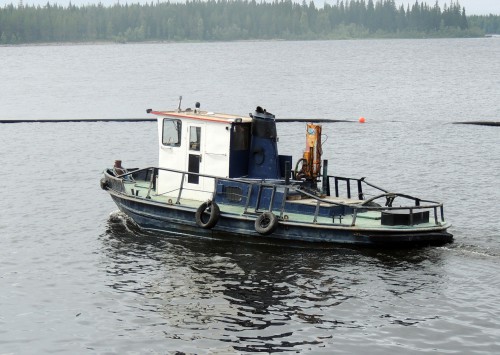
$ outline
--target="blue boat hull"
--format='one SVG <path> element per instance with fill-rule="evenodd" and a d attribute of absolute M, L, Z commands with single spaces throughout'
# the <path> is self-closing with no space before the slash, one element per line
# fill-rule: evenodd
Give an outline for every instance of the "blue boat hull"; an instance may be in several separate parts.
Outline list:
<path fill-rule="evenodd" d="M 391 247 L 441 245 L 452 242 L 453 238 L 451 234 L 447 233 L 445 228 L 419 232 L 407 231 L 388 231 L 364 230 L 354 227 L 327 226 L 284 221 L 280 221 L 277 228 L 272 234 L 263 236 L 255 231 L 255 216 L 226 214 L 222 212 L 216 226 L 212 228 L 201 228 L 196 222 L 196 209 L 178 205 L 168 205 L 142 200 L 134 199 L 118 193 L 110 192 L 113 199 L 121 211 L 131 218 L 141 229 L 152 231 L 215 237 L 246 238 L 270 239 L 288 241 L 325 243 L 336 243 L 341 244 Z"/>

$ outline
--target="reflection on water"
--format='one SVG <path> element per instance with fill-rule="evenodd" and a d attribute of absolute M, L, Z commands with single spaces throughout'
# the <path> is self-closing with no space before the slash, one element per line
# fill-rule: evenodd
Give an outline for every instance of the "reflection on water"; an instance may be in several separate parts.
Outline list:
<path fill-rule="evenodd" d="M 440 292 L 442 274 L 440 270 L 440 254 L 433 249 L 407 250 L 386 252 L 333 247 L 299 246 L 292 247 L 271 243 L 259 244 L 186 236 L 170 236 L 141 232 L 123 215 L 117 212 L 111 215 L 106 233 L 101 237 L 106 257 L 104 262 L 109 273 L 110 286 L 116 291 L 144 296 L 134 306 L 147 314 L 153 312 L 163 318 L 164 336 L 185 348 L 187 344 L 194 342 L 204 346 L 214 341 L 227 343 L 232 349 L 242 351 L 288 351 L 312 346 L 320 348 L 331 342 L 337 332 L 344 332 L 348 329 L 362 329 L 392 325 L 407 326 L 438 318 L 433 314 L 412 316 L 399 305 L 387 303 L 387 299 L 399 299 L 407 297 L 415 299 L 427 299 Z"/>

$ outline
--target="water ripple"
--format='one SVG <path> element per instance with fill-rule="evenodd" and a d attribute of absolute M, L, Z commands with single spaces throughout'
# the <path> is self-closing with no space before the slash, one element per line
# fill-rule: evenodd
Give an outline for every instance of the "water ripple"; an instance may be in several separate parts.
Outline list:
<path fill-rule="evenodd" d="M 204 238 L 146 233 L 140 231 L 121 213 L 113 213 L 109 218 L 107 231 L 101 238 L 107 259 L 103 260 L 108 271 L 109 288 L 129 295 L 122 299 L 126 308 L 134 307 L 134 314 L 143 313 L 141 322 L 161 328 L 165 337 L 183 352 L 204 353 L 226 349 L 242 352 L 324 351 L 335 343 L 340 352 L 352 348 L 361 334 L 369 332 L 373 335 L 367 340 L 374 342 L 382 353 L 390 349 L 407 347 L 407 351 L 419 351 L 436 347 L 445 350 L 456 345 L 453 339 L 435 342 L 424 339 L 436 337 L 444 321 L 448 329 L 457 328 L 459 333 L 471 331 L 474 320 L 487 317 L 486 313 L 480 314 L 481 305 L 472 306 L 466 292 L 468 309 L 461 309 L 460 314 L 471 314 L 462 320 L 449 317 L 459 307 L 461 294 L 449 289 L 450 273 L 444 270 L 449 267 L 446 253 L 461 253 L 463 248 L 453 247 L 385 252 L 344 248 L 286 247 L 279 245 L 221 241 Z M 491 329 L 489 347 L 497 345 L 494 337 L 496 322 L 482 324 L 476 329 L 487 333 Z M 395 334 L 406 334 L 400 327 L 420 330 L 412 336 L 403 335 L 398 339 Z M 393 333 L 393 343 L 383 341 L 381 337 L 388 331 Z M 460 345 L 468 350 L 474 347 L 473 340 Z M 134 304 L 136 299 L 133 294 L 143 297 L 140 306 Z M 227 348 L 221 347 L 222 342 L 228 344 Z M 200 348 L 212 349 L 203 352 Z"/>

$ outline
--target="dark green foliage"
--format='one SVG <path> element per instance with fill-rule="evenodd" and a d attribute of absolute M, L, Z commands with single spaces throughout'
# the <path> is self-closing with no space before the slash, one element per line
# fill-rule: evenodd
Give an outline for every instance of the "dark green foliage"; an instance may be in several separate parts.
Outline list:
<path fill-rule="evenodd" d="M 463 8 L 457 2 L 441 10 L 437 3 L 432 7 L 424 3 L 417 2 L 406 9 L 402 6 L 398 9 L 393 0 L 353 0 L 339 1 L 334 5 L 325 4 L 324 8 L 317 8 L 313 2 L 300 4 L 287 0 L 267 2 L 224 0 L 213 0 L 203 1 L 195 0 L 184 3 L 157 2 L 143 5 L 136 4 L 114 5 L 106 8 L 103 4 L 82 6 L 71 5 L 64 7 L 48 3 L 44 6 L 20 6 L 8 5 L 0 9 L 0 44 L 8 44 L 54 42 L 126 41 L 208 41 L 258 39 L 312 39 L 390 37 L 457 37 L 482 35 L 481 28 L 491 32 L 498 32 L 498 20 L 489 22 L 479 17 L 473 17 L 473 24 L 478 27 L 471 30 Z"/>
<path fill-rule="evenodd" d="M 500 15 L 493 15 L 491 14 L 487 16 L 472 16 L 468 17 L 468 23 L 470 27 L 481 28 L 485 33 L 490 34 L 500 34 Z"/>

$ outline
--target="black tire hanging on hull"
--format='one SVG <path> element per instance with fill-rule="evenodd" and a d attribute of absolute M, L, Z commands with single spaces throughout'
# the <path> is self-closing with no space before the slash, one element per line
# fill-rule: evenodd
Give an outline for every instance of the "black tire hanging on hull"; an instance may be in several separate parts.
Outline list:
<path fill-rule="evenodd" d="M 255 229 L 259 234 L 264 235 L 268 235 L 274 232 L 276 229 L 278 225 L 278 219 L 276 215 L 271 212 L 265 212 L 260 215 L 259 215 L 255 221 Z"/>
<path fill-rule="evenodd" d="M 102 178 L 100 181 L 100 185 L 101 189 L 106 190 L 109 188 L 108 182 L 107 182 L 105 178 Z"/>
<path fill-rule="evenodd" d="M 195 215 L 196 224 L 200 227 L 206 229 L 210 229 L 214 227 L 217 223 L 219 219 L 220 215 L 220 210 L 217 204 L 213 201 L 208 201 L 201 204 L 198 208 Z M 210 216 L 206 219 L 207 214 Z"/>

